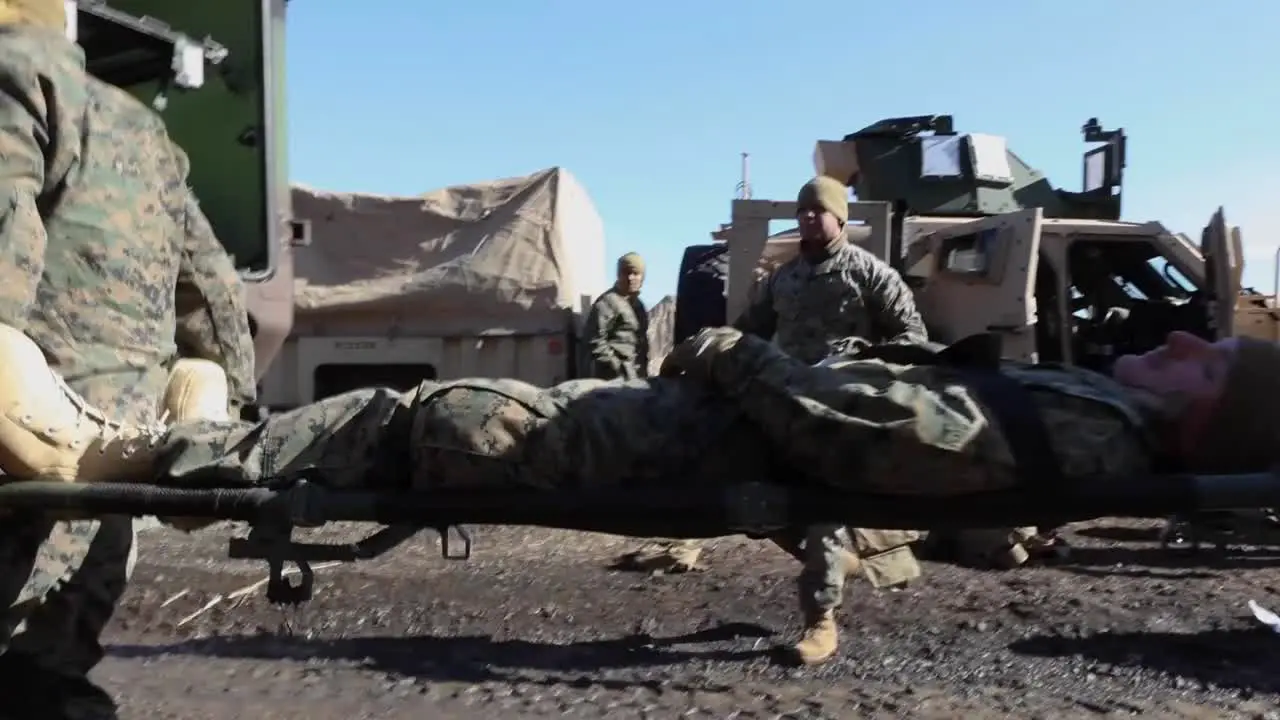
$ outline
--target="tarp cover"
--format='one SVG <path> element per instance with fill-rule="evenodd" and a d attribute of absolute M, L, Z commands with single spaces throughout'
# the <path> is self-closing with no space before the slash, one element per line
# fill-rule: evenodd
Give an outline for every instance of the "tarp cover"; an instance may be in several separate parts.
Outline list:
<path fill-rule="evenodd" d="M 580 294 L 596 295 L 606 287 L 602 221 L 584 190 L 566 170 L 554 168 L 523 177 L 452 187 L 413 197 L 325 192 L 295 185 L 293 197 L 294 216 L 311 221 L 311 244 L 295 251 L 295 333 L 318 335 L 408 333 L 437 335 L 561 331 L 567 326 L 566 308 L 578 308 Z"/>

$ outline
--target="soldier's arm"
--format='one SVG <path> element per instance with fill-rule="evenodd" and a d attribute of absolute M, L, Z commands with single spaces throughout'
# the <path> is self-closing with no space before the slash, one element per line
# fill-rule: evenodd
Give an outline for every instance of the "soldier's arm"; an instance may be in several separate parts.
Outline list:
<path fill-rule="evenodd" d="M 0 62 L 0 279 L 0 323 L 25 331 L 29 310 L 35 301 L 38 283 L 43 274 L 47 236 L 37 203 L 46 181 L 45 173 L 54 152 L 54 135 L 49 114 L 55 102 L 35 71 L 28 63 L 20 60 L 16 62 Z M 0 61 L 10 59 L 0 55 Z"/>
<path fill-rule="evenodd" d="M 181 355 L 213 361 L 223 368 L 227 375 L 231 400 L 238 407 L 253 403 L 256 398 L 254 366 L 254 347 L 249 325 L 242 282 L 229 255 L 219 242 L 193 194 L 188 189 L 185 199 L 184 241 L 176 290 L 175 306 L 177 321 L 175 340 Z"/>
<path fill-rule="evenodd" d="M 613 349 L 611 341 L 611 329 L 618 316 L 619 310 L 608 300 L 609 296 L 605 295 L 597 299 L 589 312 L 584 329 L 584 334 L 591 357 L 596 362 L 619 373 L 623 365 Z"/>
<path fill-rule="evenodd" d="M 745 333 L 768 340 L 772 338 L 776 332 L 777 324 L 777 314 L 774 306 L 772 289 L 773 275 L 769 275 L 756 282 L 750 290 L 748 307 L 733 323 L 733 327 Z"/>
<path fill-rule="evenodd" d="M 886 263 L 866 252 L 859 268 L 866 290 L 868 308 L 885 342 L 920 343 L 928 340 L 924 322 L 915 304 L 913 292 L 899 273 Z"/>
<path fill-rule="evenodd" d="M 847 363 L 839 369 L 811 366 L 789 356 L 769 342 L 726 328 L 701 332 L 683 344 L 680 366 L 687 374 L 710 384 L 716 392 L 730 401 L 776 445 L 778 452 L 807 477 L 854 489 L 875 470 L 882 479 L 889 465 L 914 460 L 920 467 L 968 448 L 988 424 L 980 408 L 962 389 L 934 387 L 930 368 L 916 368 L 901 374 L 878 362 Z M 931 486 L 920 491 L 944 494 L 949 490 Z M 913 491 L 904 481 L 903 493 Z"/>

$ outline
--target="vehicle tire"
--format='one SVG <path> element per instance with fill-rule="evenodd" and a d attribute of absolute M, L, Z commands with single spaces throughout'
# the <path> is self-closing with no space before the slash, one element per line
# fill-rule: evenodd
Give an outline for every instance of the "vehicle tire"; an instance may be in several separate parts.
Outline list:
<path fill-rule="evenodd" d="M 727 244 L 689 246 L 685 249 L 682 259 L 678 281 L 674 325 L 674 342 L 679 343 L 706 327 L 719 327 L 727 324 L 727 280 L 729 260 Z"/>

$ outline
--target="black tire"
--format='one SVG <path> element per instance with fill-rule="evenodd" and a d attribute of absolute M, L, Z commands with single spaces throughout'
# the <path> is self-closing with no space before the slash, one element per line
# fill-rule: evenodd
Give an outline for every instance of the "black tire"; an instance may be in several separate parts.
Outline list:
<path fill-rule="evenodd" d="M 719 327 L 727 324 L 727 299 L 726 294 L 729 258 L 727 244 L 689 246 L 685 249 L 682 259 L 678 281 L 674 325 L 674 342 L 679 343 L 706 327 Z"/>

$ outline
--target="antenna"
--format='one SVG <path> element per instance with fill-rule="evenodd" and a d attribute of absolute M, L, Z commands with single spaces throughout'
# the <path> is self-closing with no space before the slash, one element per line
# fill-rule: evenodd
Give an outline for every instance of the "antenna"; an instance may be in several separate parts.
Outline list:
<path fill-rule="evenodd" d="M 738 194 L 738 199 L 747 200 L 751 199 L 752 195 L 752 189 L 750 181 L 750 176 L 749 153 L 743 152 L 741 155 L 741 179 L 735 188 Z"/>

